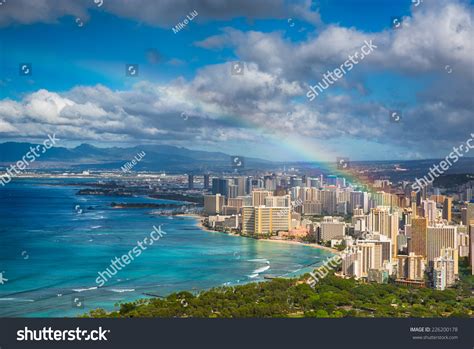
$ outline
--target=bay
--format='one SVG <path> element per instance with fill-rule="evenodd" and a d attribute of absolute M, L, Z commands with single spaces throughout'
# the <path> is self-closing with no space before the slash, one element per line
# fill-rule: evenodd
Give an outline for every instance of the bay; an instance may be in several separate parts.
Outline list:
<path fill-rule="evenodd" d="M 140 202 L 169 203 L 169 201 L 137 197 L 77 196 L 77 192 L 81 187 L 67 185 L 68 180 L 77 184 L 78 180 L 48 179 L 17 179 L 0 189 L 0 272 L 7 281 L 0 285 L 0 317 L 54 317 L 77 316 L 98 307 L 113 310 L 115 304 L 155 295 L 163 296 L 178 291 L 196 292 L 213 287 L 225 285 L 236 285 L 264 280 L 265 275 L 290 276 L 307 272 L 332 254 L 326 251 L 302 245 L 269 242 L 203 230 L 197 225 L 198 221 L 195 217 L 181 216 L 168 217 L 151 214 L 157 209 L 114 209 L 109 205 L 113 202 Z M 100 272 L 109 267 L 113 259 L 129 252 L 153 230 L 153 226 L 160 227 L 166 234 L 110 279 L 104 286 L 99 288 L 95 280 Z"/>

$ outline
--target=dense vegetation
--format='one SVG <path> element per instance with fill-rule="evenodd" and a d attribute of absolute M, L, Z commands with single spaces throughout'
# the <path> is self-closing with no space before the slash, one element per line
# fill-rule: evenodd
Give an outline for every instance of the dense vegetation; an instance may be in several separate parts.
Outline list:
<path fill-rule="evenodd" d="M 93 317 L 169 317 L 242 318 L 253 317 L 257 318 L 270 317 L 473 317 L 474 299 L 471 294 L 474 278 L 465 275 L 455 288 L 439 291 L 427 288 L 414 288 L 391 284 L 367 284 L 351 279 L 344 279 L 331 275 L 318 282 L 314 289 L 304 282 L 310 276 L 307 274 L 299 279 L 274 279 L 268 282 L 254 283 L 233 287 L 220 287 L 205 291 L 197 295 L 187 292 L 174 293 L 165 298 L 143 299 L 135 302 L 121 304 L 118 311 L 108 313 L 101 309 L 92 311 L 86 316 Z M 463 272 L 471 271 L 463 266 Z"/>

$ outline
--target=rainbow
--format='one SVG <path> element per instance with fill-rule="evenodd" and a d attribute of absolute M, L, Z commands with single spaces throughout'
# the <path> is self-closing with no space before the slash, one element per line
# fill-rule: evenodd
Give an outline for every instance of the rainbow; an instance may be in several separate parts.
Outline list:
<path fill-rule="evenodd" d="M 362 188 L 366 191 L 371 192 L 375 192 L 371 182 L 365 176 L 359 175 L 353 170 L 347 170 L 338 168 L 337 163 L 337 159 L 340 155 L 330 151 L 319 152 L 315 150 L 316 146 L 313 144 L 309 144 L 300 137 L 293 137 L 287 134 L 282 130 L 272 127 L 269 133 L 269 128 L 266 124 L 264 127 L 255 123 L 247 122 L 245 126 L 248 126 L 264 134 L 270 135 L 270 139 L 275 147 L 285 149 L 300 154 L 298 161 L 306 163 L 308 167 L 340 177 L 344 177 L 352 186 Z M 331 158 L 335 160 L 333 162 L 320 159 L 329 159 Z M 243 120 L 238 120 L 241 125 Z"/>

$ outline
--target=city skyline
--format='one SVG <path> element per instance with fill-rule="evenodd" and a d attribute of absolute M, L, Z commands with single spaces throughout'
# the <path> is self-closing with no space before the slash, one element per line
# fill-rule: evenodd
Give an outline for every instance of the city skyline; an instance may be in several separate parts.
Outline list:
<path fill-rule="evenodd" d="M 88 347 L 92 343 L 115 347 L 157 347 L 221 346 L 230 338 L 236 347 L 330 346 L 372 348 L 390 340 L 389 346 L 407 348 L 424 346 L 464 348 L 473 343 L 474 281 L 474 0 L 0 0 L 0 349 L 32 344 Z"/>
<path fill-rule="evenodd" d="M 39 1 L 34 6 L 24 1 L 6 2 L 0 9 L 0 142 L 15 141 L 35 142 L 54 132 L 65 142 L 60 145 L 70 147 L 85 143 L 101 147 L 115 146 L 128 147 L 144 144 L 164 144 L 209 151 L 219 151 L 278 161 L 333 161 L 340 156 L 356 160 L 407 160 L 445 157 L 453 146 L 468 139 L 472 130 L 472 99 L 469 94 L 474 82 L 472 63 L 472 1 L 441 1 L 436 4 L 425 2 L 414 5 L 411 1 L 387 2 L 382 7 L 369 2 L 362 7 L 348 0 L 335 5 L 328 2 L 244 1 L 237 7 L 218 5 L 211 6 L 206 2 L 184 2 L 180 5 L 163 2 L 156 4 L 143 0 L 139 7 L 121 1 L 104 1 L 101 6 L 90 0 L 61 6 Z M 311 102 L 307 97 L 308 89 L 340 66 L 368 40 L 378 47 Z M 134 69 L 136 76 L 126 71 L 127 67 Z M 234 62 L 241 62 L 236 71 Z"/>

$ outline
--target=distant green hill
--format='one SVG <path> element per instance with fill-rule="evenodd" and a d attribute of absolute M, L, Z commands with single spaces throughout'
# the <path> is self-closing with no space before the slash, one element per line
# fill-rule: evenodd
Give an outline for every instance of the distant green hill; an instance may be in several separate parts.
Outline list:
<path fill-rule="evenodd" d="M 474 174 L 450 174 L 446 175 L 442 175 L 434 180 L 433 185 L 436 187 L 448 188 L 453 187 L 460 185 L 461 185 L 470 181 L 474 181 Z"/>

